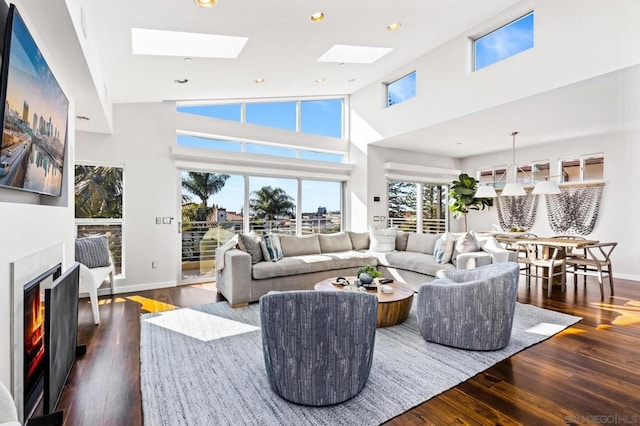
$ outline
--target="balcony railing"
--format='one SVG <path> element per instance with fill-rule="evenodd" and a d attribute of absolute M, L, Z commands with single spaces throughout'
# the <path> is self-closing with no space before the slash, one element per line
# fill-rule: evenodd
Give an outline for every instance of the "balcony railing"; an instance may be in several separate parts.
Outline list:
<path fill-rule="evenodd" d="M 417 222 L 416 218 L 388 218 L 388 227 L 396 227 L 403 231 L 410 232 L 417 232 Z M 434 234 L 446 232 L 446 219 L 423 219 L 423 233 L 432 233 Z"/>
<path fill-rule="evenodd" d="M 182 222 L 182 273 L 183 279 L 208 277 L 215 277 L 215 250 L 228 241 L 237 233 L 241 233 L 244 225 L 240 222 L 219 222 L 213 225 L 204 221 Z M 283 220 L 256 220 L 249 223 L 250 229 L 261 235 L 272 233 L 284 235 L 296 235 L 296 222 L 293 218 Z M 336 215 L 331 218 L 319 218 L 301 219 L 302 234 L 326 233 L 335 233 L 340 231 L 340 217 Z"/>

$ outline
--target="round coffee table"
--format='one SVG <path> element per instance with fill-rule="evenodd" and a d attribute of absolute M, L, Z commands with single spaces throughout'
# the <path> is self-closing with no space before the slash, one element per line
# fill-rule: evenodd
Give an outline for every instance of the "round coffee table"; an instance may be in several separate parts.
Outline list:
<path fill-rule="evenodd" d="M 367 289 L 368 294 L 375 294 L 378 299 L 377 322 L 377 328 L 392 326 L 402 323 L 408 316 L 412 303 L 414 292 L 411 288 L 404 284 L 395 281 L 386 285 L 393 287 L 393 293 L 383 293 L 380 289 L 380 285 L 375 289 Z M 333 284 L 336 278 L 331 278 L 319 282 L 314 286 L 314 290 L 319 291 L 343 291 L 347 286 Z M 351 291 L 356 291 L 355 280 L 355 276 L 344 277 L 352 284 L 349 287 Z"/>

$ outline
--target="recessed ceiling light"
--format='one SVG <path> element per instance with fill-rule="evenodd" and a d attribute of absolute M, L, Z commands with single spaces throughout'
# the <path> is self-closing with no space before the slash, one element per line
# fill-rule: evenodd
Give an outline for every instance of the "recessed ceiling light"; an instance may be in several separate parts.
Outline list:
<path fill-rule="evenodd" d="M 199 57 L 233 59 L 237 58 L 243 49 L 249 38 L 241 37 L 199 33 L 194 33 L 135 28 L 131 28 L 132 44 L 132 54 L 189 57 Z"/>
<path fill-rule="evenodd" d="M 189 57 L 185 57 L 187 58 L 184 58 L 184 62 L 191 62 L 192 60 L 193 59 Z"/>
<path fill-rule="evenodd" d="M 265 81 L 265 79 L 263 78 L 259 78 L 255 80 L 255 83 L 260 84 L 264 83 Z"/>
<path fill-rule="evenodd" d="M 319 58 L 316 60 L 319 62 L 352 63 L 361 63 L 368 64 L 376 62 L 379 59 L 393 50 L 392 48 L 370 47 L 364 46 L 342 45 L 334 45 Z"/>
<path fill-rule="evenodd" d="M 84 121 L 89 121 L 90 119 L 90 118 L 86 116 L 79 115 L 75 117 L 78 119 Z"/>
<path fill-rule="evenodd" d="M 184 78 L 186 79 L 178 79 L 174 80 L 174 82 L 180 84 L 184 84 L 188 82 L 188 79 Z"/>
<path fill-rule="evenodd" d="M 345 63 L 341 62 L 342 63 L 338 63 L 338 66 L 343 67 L 345 66 Z"/>
<path fill-rule="evenodd" d="M 196 4 L 201 7 L 211 7 L 215 5 L 216 4 L 216 0 L 195 0 Z"/>
<path fill-rule="evenodd" d="M 317 13 L 313 13 L 310 17 L 310 20 L 313 22 L 317 22 L 321 21 L 325 18 L 325 14 L 322 12 L 315 12 Z"/>
<path fill-rule="evenodd" d="M 390 24 L 385 28 L 389 31 L 393 31 L 397 30 L 401 27 L 401 23 L 399 22 L 394 22 Z"/>
<path fill-rule="evenodd" d="M 319 78 L 314 81 L 317 83 L 322 83 L 326 80 L 323 78 Z"/>
<path fill-rule="evenodd" d="M 352 83 L 356 81 L 356 78 L 352 78 L 346 81 L 349 83 Z"/>

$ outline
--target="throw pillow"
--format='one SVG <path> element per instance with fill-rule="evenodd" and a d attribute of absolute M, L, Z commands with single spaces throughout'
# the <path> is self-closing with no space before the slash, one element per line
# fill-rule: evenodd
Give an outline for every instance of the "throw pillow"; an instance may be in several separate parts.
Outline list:
<path fill-rule="evenodd" d="M 276 234 L 268 234 L 263 237 L 260 243 L 263 254 L 265 260 L 275 262 L 281 260 L 283 256 L 281 244 L 279 236 Z"/>
<path fill-rule="evenodd" d="M 108 243 L 108 239 L 106 235 L 100 236 L 79 238 L 75 240 L 75 257 L 76 261 L 83 264 L 89 268 L 105 267 L 110 265 L 110 260 Z"/>
<path fill-rule="evenodd" d="M 443 254 L 440 263 L 450 263 L 452 259 L 456 241 L 455 237 L 451 233 L 447 232 L 440 238 L 440 240 L 444 239 Z"/>
<path fill-rule="evenodd" d="M 476 252 L 480 250 L 480 245 L 472 232 L 468 232 L 462 237 L 461 237 L 456 241 L 454 253 L 454 257 L 457 258 L 457 255 L 464 253 Z"/>
<path fill-rule="evenodd" d="M 427 234 L 409 233 L 408 239 L 406 247 L 406 251 L 421 253 L 432 255 L 434 254 L 434 249 L 436 242 L 441 236 L 437 234 Z"/>
<path fill-rule="evenodd" d="M 433 255 L 434 259 L 437 263 L 442 263 L 442 259 L 444 255 L 444 247 L 442 247 L 444 242 L 443 242 L 442 238 L 439 238 L 436 242 L 434 249 Z"/>
<path fill-rule="evenodd" d="M 321 251 L 323 253 L 333 253 L 353 250 L 353 246 L 349 235 L 345 233 L 337 233 L 328 235 L 322 234 L 318 235 Z"/>
<path fill-rule="evenodd" d="M 411 234 L 410 232 L 398 231 L 396 236 L 395 249 L 395 250 L 400 251 L 406 251 L 409 235 Z"/>
<path fill-rule="evenodd" d="M 319 254 L 321 253 L 321 246 L 319 242 L 318 235 L 314 235 L 302 236 L 298 237 L 298 236 L 283 235 L 279 236 L 282 249 L 283 256 L 297 256 Z"/>
<path fill-rule="evenodd" d="M 260 237 L 254 232 L 256 231 L 252 231 L 248 234 L 239 234 L 238 247 L 239 249 L 248 253 L 251 257 L 252 264 L 260 263 L 263 259 L 263 255 L 260 243 Z"/>
<path fill-rule="evenodd" d="M 395 248 L 396 237 L 398 229 L 396 228 L 382 228 L 370 227 L 370 245 L 369 250 L 377 252 L 393 252 Z"/>
<path fill-rule="evenodd" d="M 352 245 L 354 250 L 367 250 L 370 244 L 369 233 L 367 232 L 348 232 L 351 239 Z"/>

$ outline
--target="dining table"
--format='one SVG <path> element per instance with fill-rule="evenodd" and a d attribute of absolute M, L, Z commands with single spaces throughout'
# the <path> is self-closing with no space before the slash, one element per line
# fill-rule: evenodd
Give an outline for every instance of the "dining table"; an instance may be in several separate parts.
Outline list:
<path fill-rule="evenodd" d="M 496 235 L 496 239 L 500 242 L 512 247 L 524 244 L 534 245 L 541 249 L 536 252 L 540 253 L 542 259 L 550 259 L 553 255 L 556 250 L 556 260 L 565 259 L 567 256 L 567 252 L 599 243 L 599 240 L 593 240 L 583 239 L 544 237 L 504 236 Z M 553 281 L 553 285 L 561 285 L 561 278 L 557 276 Z M 543 276 L 547 278 L 549 273 L 548 269 L 543 267 Z"/>

